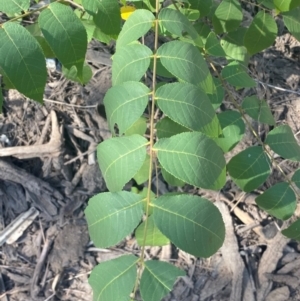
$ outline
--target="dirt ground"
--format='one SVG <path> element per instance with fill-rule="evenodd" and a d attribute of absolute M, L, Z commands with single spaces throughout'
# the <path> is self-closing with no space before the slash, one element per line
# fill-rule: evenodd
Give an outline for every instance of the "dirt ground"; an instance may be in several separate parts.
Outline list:
<path fill-rule="evenodd" d="M 94 247 L 88 236 L 86 223 L 83 211 L 89 198 L 99 192 L 107 190 L 97 164 L 95 151 L 98 143 L 110 137 L 102 103 L 105 92 L 111 85 L 111 54 L 114 48 L 94 42 L 89 45 L 87 60 L 93 69 L 93 79 L 84 87 L 64 79 L 58 67 L 48 71 L 49 78 L 45 93 L 44 106 L 28 100 L 12 89 L 5 95 L 4 112 L 0 118 L 0 231 L 33 206 L 38 210 L 38 216 L 34 217 L 33 222 L 14 242 L 3 244 L 0 248 L 0 301 L 23 301 L 92 300 L 92 291 L 88 284 L 89 273 L 96 264 L 127 253 L 140 254 L 133 237 L 128 237 L 116 247 L 105 250 Z M 168 261 L 186 270 L 187 276 L 179 279 L 173 290 L 164 300 L 173 301 L 271 301 L 300 300 L 300 245 L 282 236 L 278 230 L 283 224 L 267 215 L 255 205 L 255 194 L 244 194 L 229 180 L 223 190 L 219 192 L 197 190 L 187 186 L 183 190 L 209 198 L 220 208 L 226 227 L 226 240 L 220 251 L 209 259 L 198 259 L 171 246 L 147 248 L 147 257 Z M 235 94 L 239 103 L 246 96 L 257 94 L 268 101 L 277 123 L 290 125 L 297 140 L 300 132 L 300 44 L 281 28 L 281 32 L 274 45 L 264 52 L 253 57 L 248 68 L 258 85 L 256 89 L 244 89 Z M 228 159 L 245 147 L 257 143 L 248 131 L 242 142 L 228 155 Z M 291 175 L 299 166 L 294 163 L 278 158 L 279 164 L 287 175 Z M 255 193 L 261 192 L 282 179 L 275 169 L 271 177 Z M 263 139 L 270 128 L 251 121 Z M 159 192 L 174 190 L 159 179 Z M 220 110 L 232 106 L 226 99 Z M 0 234 L 0 243 L 3 238 Z"/>

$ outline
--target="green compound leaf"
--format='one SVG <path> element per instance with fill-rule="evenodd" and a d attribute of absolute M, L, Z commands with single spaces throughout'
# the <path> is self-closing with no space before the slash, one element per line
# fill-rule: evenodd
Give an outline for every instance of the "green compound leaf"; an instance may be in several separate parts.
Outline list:
<path fill-rule="evenodd" d="M 52 3 L 44 10 L 41 13 L 38 20 L 41 30 L 46 40 L 57 57 L 64 66 L 69 69 L 74 65 L 77 69 L 77 74 L 79 78 L 82 78 L 83 68 L 87 46 L 87 33 L 82 23 L 70 7 L 59 3 Z"/>
<path fill-rule="evenodd" d="M 256 84 L 254 80 L 247 74 L 243 66 L 236 62 L 232 62 L 222 69 L 221 75 L 228 83 L 238 88 L 243 87 L 252 87 L 256 86 Z"/>
<path fill-rule="evenodd" d="M 213 140 L 220 146 L 224 153 L 228 152 L 234 148 L 241 140 L 245 132 L 245 126 L 244 122 L 240 113 L 236 111 L 225 111 L 217 115 L 222 128 L 223 136 L 217 138 Z"/>
<path fill-rule="evenodd" d="M 243 27 L 239 27 L 238 29 L 229 33 L 222 39 L 220 43 L 224 50 L 227 56 L 226 58 L 230 61 L 234 60 L 238 61 L 243 64 L 245 64 L 249 60 L 250 56 L 245 46 L 244 45 L 244 37 L 247 29 Z"/>
<path fill-rule="evenodd" d="M 145 241 L 145 245 L 144 243 L 144 230 L 146 224 L 144 220 L 138 227 L 135 232 L 135 236 L 138 244 L 141 246 L 146 245 L 144 246 L 162 246 L 166 245 L 170 243 L 169 239 L 161 233 L 159 229 L 156 226 L 154 222 L 153 216 L 149 216 L 148 219 L 147 228 L 147 232 Z"/>
<path fill-rule="evenodd" d="M 207 38 L 205 45 L 205 49 L 207 53 L 214 56 L 225 57 L 226 55 L 223 49 L 220 44 L 220 42 L 214 32 L 210 32 L 210 33 Z"/>
<path fill-rule="evenodd" d="M 127 137 L 117 137 L 106 140 L 98 145 L 97 150 L 97 156 L 101 171 L 106 182 L 108 189 L 113 192 L 120 191 L 124 186 L 138 171 L 141 167 L 146 157 L 146 150 L 147 140 L 139 135 L 134 135 Z"/>
<path fill-rule="evenodd" d="M 163 66 L 176 77 L 181 80 L 199 86 L 200 82 L 204 81 L 210 75 L 209 70 L 205 61 L 201 54 L 197 48 L 191 44 L 185 42 L 177 41 L 173 41 L 166 43 L 159 47 L 157 54 Z"/>
<path fill-rule="evenodd" d="M 126 46 L 120 47 L 113 57 L 112 74 L 112 81 L 113 85 L 117 85 L 127 81 L 139 81 L 145 73 L 148 68 L 150 64 L 150 59 L 152 55 L 152 51 L 147 47 L 143 45 L 139 44 L 131 44 Z"/>
<path fill-rule="evenodd" d="M 289 11 L 299 6 L 300 6 L 300 0 L 273 0 L 275 6 L 278 10 L 282 12 Z"/>
<path fill-rule="evenodd" d="M 223 0 L 217 8 L 215 12 L 212 20 L 215 31 L 217 34 L 225 32 L 229 32 L 234 30 L 239 27 L 240 24 L 243 18 L 243 14 L 242 11 L 241 6 L 238 0 Z"/>
<path fill-rule="evenodd" d="M 148 180 L 149 176 L 150 161 L 150 157 L 147 153 L 146 158 L 142 166 L 135 176 L 134 175 L 134 179 L 137 183 L 139 185 L 143 184 L 144 182 Z"/>
<path fill-rule="evenodd" d="M 300 188 L 300 169 L 298 169 L 294 174 L 291 180 L 292 181 L 295 183 L 298 188 Z"/>
<path fill-rule="evenodd" d="M 147 129 L 147 122 L 146 118 L 142 117 L 140 117 L 129 129 L 125 131 L 125 135 L 128 136 L 130 136 L 136 134 L 143 136 L 145 133 Z"/>
<path fill-rule="evenodd" d="M 212 94 L 207 94 L 211 102 L 214 109 L 215 110 L 220 107 L 224 98 L 225 92 L 224 88 L 223 87 L 222 83 L 218 78 L 214 78 L 213 76 L 213 80 L 215 87 L 215 92 Z"/>
<path fill-rule="evenodd" d="M 30 5 L 30 0 L 0 0 L 0 11 L 4 12 L 5 14 L 12 15 L 19 13 L 23 11 L 27 11 Z"/>
<path fill-rule="evenodd" d="M 282 230 L 282 234 L 289 238 L 299 241 L 300 241 L 300 219 L 299 219 L 293 223 L 286 229 Z"/>
<path fill-rule="evenodd" d="M 179 179 L 175 177 L 171 174 L 166 171 L 165 169 L 161 168 L 162 175 L 164 179 L 169 185 L 174 186 L 180 187 L 185 185 L 185 183 Z"/>
<path fill-rule="evenodd" d="M 207 189 L 219 189 L 223 187 L 225 183 L 226 174 L 225 169 L 225 160 L 222 151 L 212 139 L 201 133 L 195 132 L 183 133 L 167 138 L 161 139 L 156 143 L 154 147 L 157 152 L 158 159 L 163 168 L 172 175 L 188 184 Z"/>
<path fill-rule="evenodd" d="M 162 233 L 168 237 L 177 247 L 197 257 L 209 257 L 215 253 L 222 246 L 225 235 L 225 228 L 221 214 L 217 208 L 209 201 L 201 197 L 184 194 L 179 195 L 163 195 L 153 202 L 153 215 L 155 223 Z"/>
<path fill-rule="evenodd" d="M 293 36 L 299 41 L 300 41 L 300 17 L 299 19 L 300 11 L 300 7 L 298 7 L 292 10 L 282 14 L 283 16 L 284 23 L 285 25 Z"/>
<path fill-rule="evenodd" d="M 143 301 L 155 301 L 160 300 L 169 293 L 172 289 L 175 281 L 177 277 L 185 275 L 185 272 L 174 266 L 166 262 L 159 261 L 155 260 L 150 260 L 145 262 L 145 268 L 141 278 L 140 289 Z"/>
<path fill-rule="evenodd" d="M 212 0 L 205 0 L 207 1 L 199 0 L 191 0 L 187 1 L 190 3 L 192 9 L 196 9 L 199 10 L 201 18 L 209 14 L 212 7 Z"/>
<path fill-rule="evenodd" d="M 91 198 L 85 211 L 90 235 L 93 242 L 97 247 L 106 248 L 117 244 L 128 235 L 133 232 L 134 228 L 138 225 L 141 220 L 143 213 L 143 205 L 142 196 L 137 194 L 125 191 L 114 193 L 109 192 L 101 193 Z"/>
<path fill-rule="evenodd" d="M 97 27 L 99 27 L 102 32 L 108 35 L 116 35 L 120 32 L 121 26 L 121 22 L 120 9 L 119 5 L 118 0 L 82 0 L 82 4 L 85 9 L 88 13 L 94 17 L 93 19 Z"/>
<path fill-rule="evenodd" d="M 249 116 L 255 120 L 264 123 L 275 126 L 275 120 L 267 103 L 265 100 L 261 100 L 257 98 L 258 97 L 254 95 L 254 96 L 247 97 L 243 100 L 242 105 L 242 107 Z"/>
<path fill-rule="evenodd" d="M 273 17 L 269 14 L 264 11 L 259 11 L 253 19 L 251 24 L 248 29 L 245 35 L 245 39 L 244 40 L 245 46 L 250 54 L 254 54 L 259 52 L 267 48 L 273 44 L 277 36 L 278 29 L 275 21 Z"/>
<path fill-rule="evenodd" d="M 125 23 L 118 37 L 116 44 L 117 51 L 119 47 L 125 46 L 134 41 L 138 39 L 142 36 L 146 34 L 151 28 L 153 23 L 153 21 L 155 18 L 153 14 L 147 10 L 143 9 L 138 9 L 132 13 L 128 19 Z"/>
<path fill-rule="evenodd" d="M 167 117 L 165 117 L 159 121 L 156 125 L 156 132 L 157 136 L 159 139 L 164 138 L 168 138 L 174 135 L 185 132 L 190 132 L 190 130 L 175 122 L 169 118 Z"/>
<path fill-rule="evenodd" d="M 261 146 L 254 146 L 248 148 L 234 156 L 227 165 L 227 169 L 232 180 L 245 192 L 249 192 L 257 188 L 264 183 L 269 176 L 271 172 L 270 164 L 270 160 L 264 152 Z"/>
<path fill-rule="evenodd" d="M 45 59 L 43 52 L 39 44 L 33 36 L 22 26 L 15 23 L 10 23 L 6 22 L 0 29 L 0 72 L 5 78 L 7 83 L 8 83 L 26 96 L 42 103 L 44 90 L 46 82 L 47 73 Z"/>
<path fill-rule="evenodd" d="M 130 301 L 130 295 L 133 289 L 137 276 L 137 272 L 136 265 L 138 261 L 138 258 L 132 255 L 124 255 L 115 259 L 104 262 L 96 266 L 93 270 L 88 280 L 89 283 L 93 290 L 93 300 L 96 301 L 100 300 L 103 301 L 113 301 L 111 300 Z"/>
<path fill-rule="evenodd" d="M 164 114 L 174 121 L 191 130 L 203 132 L 209 136 L 218 137 L 221 131 L 219 123 L 214 110 L 209 99 L 206 95 L 199 87 L 186 83 L 172 83 L 164 85 L 157 89 L 156 94 L 157 104 Z"/>
<path fill-rule="evenodd" d="M 197 32 L 190 21 L 189 21 L 187 17 L 185 16 L 180 12 L 176 10 L 168 8 L 165 8 L 160 11 L 158 18 L 163 26 L 171 33 L 179 37 L 183 36 L 186 33 L 190 35 L 190 37 L 194 40 L 196 40 L 201 37 L 199 37 Z"/>
<path fill-rule="evenodd" d="M 271 215 L 279 219 L 285 220 L 290 218 L 293 214 L 296 208 L 296 204 L 297 202 L 295 194 L 288 183 L 282 182 L 283 183 L 278 183 L 273 186 L 267 190 L 262 194 L 255 199 L 257 205 L 266 211 Z"/>
<path fill-rule="evenodd" d="M 266 144 L 268 144 L 273 151 L 284 158 L 287 159 L 294 161 L 300 161 L 300 147 L 297 142 L 290 127 L 287 125 L 282 125 L 275 128 L 271 131 L 268 134 L 266 140 Z"/>
<path fill-rule="evenodd" d="M 104 104 L 109 126 L 111 132 L 114 133 L 114 127 L 116 123 L 118 126 L 119 134 L 121 135 L 127 131 L 142 115 L 148 103 L 150 91 L 144 84 L 137 82 L 128 82 L 130 81 L 114 86 L 108 90 L 104 98 Z"/>

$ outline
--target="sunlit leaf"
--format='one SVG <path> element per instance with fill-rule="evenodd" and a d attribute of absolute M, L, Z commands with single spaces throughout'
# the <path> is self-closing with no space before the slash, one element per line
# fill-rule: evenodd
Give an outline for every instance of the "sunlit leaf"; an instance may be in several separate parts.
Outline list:
<path fill-rule="evenodd" d="M 289 11 L 295 8 L 300 6 L 300 0 L 273 0 L 275 6 L 278 10 L 282 12 Z"/>
<path fill-rule="evenodd" d="M 296 208 L 297 201 L 295 194 L 288 183 L 282 182 L 283 183 L 278 183 L 274 185 L 256 198 L 257 205 L 263 209 L 271 215 L 279 219 L 285 220 L 290 218 L 293 214 Z"/>
<path fill-rule="evenodd" d="M 193 85 L 186 83 L 170 83 L 172 84 L 167 84 L 157 89 L 156 94 L 157 104 L 164 114 L 174 121 L 191 130 L 203 132 L 209 136 L 218 137 L 221 131 L 219 123 L 209 98 L 203 93 L 201 89 Z"/>
<path fill-rule="evenodd" d="M 172 175 L 186 183 L 199 187 L 209 189 L 221 189 L 225 183 L 225 161 L 222 150 L 217 145 L 214 141 L 203 134 L 198 132 L 183 133 L 167 138 L 161 139 L 155 144 L 154 148 L 157 152 L 158 159 L 163 168 Z"/>
<path fill-rule="evenodd" d="M 122 256 L 102 263 L 96 266 L 93 270 L 88 280 L 93 290 L 93 300 L 96 301 L 100 300 L 103 301 L 110 301 L 114 300 L 123 301 L 129 301 L 130 297 L 130 293 L 132 292 L 136 279 L 137 275 L 136 265 L 138 261 L 138 258 L 132 255 L 124 255 Z"/>
<path fill-rule="evenodd" d="M 176 77 L 181 80 L 195 85 L 199 85 L 203 81 L 210 75 L 206 62 L 197 48 L 191 44 L 179 41 L 172 41 L 166 43 L 159 47 L 157 54 L 160 60 L 164 67 Z"/>
<path fill-rule="evenodd" d="M 221 214 L 217 208 L 209 201 L 203 198 L 196 196 L 184 194 L 179 195 L 163 195 L 153 202 L 153 215 L 155 223 L 162 233 L 168 237 L 177 247 L 197 257 L 209 257 L 215 253 L 222 246 L 225 235 L 225 228 Z"/>
<path fill-rule="evenodd" d="M 282 13 L 284 22 L 285 25 L 293 36 L 299 41 L 300 41 L 300 17 L 299 19 L 300 12 L 300 7 L 298 7 L 290 11 Z"/>
<path fill-rule="evenodd" d="M 242 105 L 242 107 L 248 115 L 257 121 L 271 125 L 275 125 L 275 120 L 267 103 L 265 100 L 261 100 L 257 98 L 258 97 L 254 95 L 254 96 L 247 97 L 243 100 Z"/>
<path fill-rule="evenodd" d="M 87 46 L 87 34 L 83 25 L 71 8 L 60 3 L 53 3 L 48 6 L 48 8 L 42 11 L 38 19 L 41 30 L 45 38 L 56 56 L 65 67 L 69 69 L 74 65 L 77 69 L 77 74 L 79 78 L 82 78 L 83 68 Z"/>
<path fill-rule="evenodd" d="M 269 176 L 271 172 L 271 164 L 269 159 L 263 150 L 261 146 L 253 146 L 244 150 L 236 155 L 231 159 L 227 165 L 227 169 L 232 180 L 244 191 L 249 192 L 257 188 L 264 183 Z"/>
<path fill-rule="evenodd" d="M 6 84 L 8 83 L 26 96 L 35 100 L 42 102 L 47 75 L 45 59 L 42 49 L 36 39 L 22 26 L 15 23 L 7 22 L 0 28 L 0 73 L 4 76 Z"/>
<path fill-rule="evenodd" d="M 223 68 L 221 74 L 224 79 L 230 84 L 238 88 L 243 87 L 252 87 L 256 86 L 256 84 L 254 80 L 247 74 L 244 67 L 238 63 L 236 62 L 232 62 Z"/>
<path fill-rule="evenodd" d="M 145 262 L 145 268 L 142 275 L 141 279 L 140 288 L 141 294 L 144 301 L 155 301 L 160 300 L 169 293 L 172 289 L 175 281 L 177 277 L 185 275 L 185 272 L 170 264 L 166 262 L 155 260 L 150 260 Z"/>
<path fill-rule="evenodd" d="M 139 9 L 134 12 L 128 19 L 125 23 L 120 33 L 116 42 L 116 50 L 120 47 L 125 46 L 132 42 L 136 40 L 148 32 L 152 26 L 154 18 L 153 14 L 147 10 L 143 9 Z"/>
<path fill-rule="evenodd" d="M 268 134 L 265 142 L 267 143 L 274 152 L 286 159 L 288 159 L 294 161 L 300 161 L 300 147 L 297 142 L 291 129 L 288 125 L 282 125 L 275 128 L 271 131 Z"/>
<path fill-rule="evenodd" d="M 127 131 L 142 115 L 148 103 L 150 91 L 148 87 L 141 83 L 128 81 L 118 85 L 114 86 L 108 90 L 104 98 L 104 102 L 106 114 L 111 132 L 114 132 L 114 127 L 117 123 L 120 135 Z"/>
<path fill-rule="evenodd" d="M 6 14 L 12 15 L 23 11 L 27 11 L 30 5 L 30 0 L 0 0 L 0 11 L 4 12 Z"/>
<path fill-rule="evenodd" d="M 222 0 L 222 1 L 217 8 L 214 14 L 213 19 L 213 24 L 215 31 L 217 34 L 225 32 L 229 32 L 235 30 L 240 24 L 243 18 L 243 15 L 240 2 L 237 0 Z"/>
<path fill-rule="evenodd" d="M 241 140 L 245 132 L 245 125 L 243 120 L 241 114 L 236 111 L 230 110 L 228 111 L 224 111 L 217 115 L 221 125 L 223 135 L 220 137 L 214 139 L 217 144 L 221 147 L 224 152 L 227 152 L 234 148 Z"/>
<path fill-rule="evenodd" d="M 97 155 L 99 164 L 108 189 L 113 192 L 121 190 L 124 186 L 138 171 L 141 167 L 146 157 L 146 147 L 147 141 L 145 138 L 138 135 L 133 135 L 131 136 L 117 137 L 106 140 L 98 145 L 97 150 Z"/>
<path fill-rule="evenodd" d="M 205 51 L 209 54 L 215 56 L 225 57 L 226 55 L 223 49 L 220 44 L 220 42 L 214 32 L 210 32 L 210 33 L 207 38 L 205 45 Z"/>
<path fill-rule="evenodd" d="M 244 40 L 245 46 L 251 55 L 259 52 L 267 48 L 273 44 L 277 36 L 277 26 L 275 21 L 273 17 L 268 13 L 262 10 L 257 13 L 253 19 L 251 24 L 246 32 Z"/>
<path fill-rule="evenodd" d="M 286 229 L 282 230 L 282 234 L 289 238 L 299 241 L 300 241 L 300 218 L 293 223 Z"/>
<path fill-rule="evenodd" d="M 148 68 L 150 64 L 150 58 L 153 52 L 149 48 L 143 45 L 139 44 L 130 44 L 119 48 L 113 57 L 112 75 L 112 79 L 113 85 L 117 85 L 127 81 L 139 81 L 145 73 Z"/>
<path fill-rule="evenodd" d="M 114 193 L 107 192 L 98 194 L 91 198 L 85 211 L 85 213 L 91 238 L 95 246 L 103 248 L 109 247 L 117 244 L 128 235 L 132 233 L 135 228 L 139 223 L 142 217 L 143 211 L 143 203 L 141 195 L 125 191 Z"/>

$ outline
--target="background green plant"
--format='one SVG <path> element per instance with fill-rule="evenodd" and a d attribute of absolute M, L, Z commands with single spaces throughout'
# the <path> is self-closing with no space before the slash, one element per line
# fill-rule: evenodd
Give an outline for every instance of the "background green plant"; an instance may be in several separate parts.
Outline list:
<path fill-rule="evenodd" d="M 300 162 L 300 148 L 289 126 L 277 125 L 266 102 L 255 95 L 245 98 L 240 106 L 232 95 L 232 88 L 236 89 L 256 87 L 256 81 L 248 75 L 247 67 L 250 57 L 272 45 L 277 35 L 277 25 L 274 18 L 277 14 L 296 39 L 300 40 L 300 0 L 273 1 L 269 0 L 257 1 L 258 12 L 248 28 L 242 26 L 243 15 L 240 1 L 235 0 L 211 1 L 196 0 L 174 1 L 172 5 L 162 8 L 162 0 L 131 1 L 137 9 L 123 25 L 121 21 L 119 0 L 109 0 L 56 1 L 30 11 L 30 0 L 0 1 L 0 9 L 9 19 L 0 27 L 0 71 L 5 89 L 15 88 L 28 97 L 42 103 L 45 84 L 47 79 L 45 57 L 56 57 L 63 64 L 63 71 L 66 76 L 83 84 L 89 82 L 91 71 L 84 61 L 87 44 L 92 38 L 105 42 L 116 39 L 116 51 L 113 58 L 112 75 L 112 88 L 107 92 L 104 101 L 109 126 L 113 137 L 99 144 L 97 151 L 98 161 L 109 191 L 97 195 L 91 198 L 85 211 L 91 238 L 97 247 L 109 247 L 118 243 L 133 231 L 141 248 L 141 256 L 126 255 L 100 264 L 94 268 L 89 279 L 94 292 L 94 300 L 124 300 L 135 299 L 138 288 L 144 301 L 158 301 L 170 291 L 176 278 L 185 273 L 169 263 L 145 259 L 145 246 L 160 246 L 171 242 L 181 249 L 195 256 L 210 257 L 223 245 L 225 229 L 220 212 L 210 201 L 197 196 L 173 193 L 159 196 L 151 191 L 151 182 L 154 171 L 154 164 L 158 164 L 166 183 L 181 186 L 186 183 L 200 188 L 220 190 L 226 182 L 226 171 L 235 184 L 246 193 L 255 190 L 267 180 L 271 173 L 272 166 L 282 171 L 272 156 L 273 152 L 286 159 Z M 276 218 L 284 220 L 291 218 L 296 208 L 297 197 L 294 191 L 294 185 L 300 188 L 300 170 L 288 181 L 278 183 L 256 198 L 257 205 Z M 257 139 L 257 145 L 249 147 L 237 154 L 227 164 L 223 155 L 235 147 L 244 135 L 246 124 Z M 263 142 L 250 124 L 249 117 L 259 122 L 268 124 L 274 127 Z M 300 239 L 299 219 L 281 232 L 288 237 Z M 133 177 L 139 184 L 146 183 L 144 191 L 121 191 Z M 224 98 L 226 94 L 236 109 L 216 113 Z M 149 33 L 155 38 L 152 46 L 144 46 L 141 38 Z M 30 15 L 38 21 L 32 25 L 24 27 L 21 21 Z M 145 84 L 144 75 L 151 68 L 151 85 Z M 226 59 L 221 69 L 215 62 L 219 57 Z M 160 110 L 162 117 L 159 121 L 154 120 L 156 108 Z M 158 36 L 163 36 L 168 42 L 159 45 Z M 158 85 L 156 79 L 159 74 L 165 78 Z M 148 127 L 148 138 L 143 137 Z"/>

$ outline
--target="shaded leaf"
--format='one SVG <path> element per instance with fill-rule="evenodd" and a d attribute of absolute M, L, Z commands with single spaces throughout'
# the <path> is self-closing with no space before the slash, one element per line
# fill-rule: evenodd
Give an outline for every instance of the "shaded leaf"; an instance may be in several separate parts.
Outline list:
<path fill-rule="evenodd" d="M 222 246 L 225 235 L 225 228 L 221 214 L 217 208 L 209 201 L 203 198 L 196 196 L 184 194 L 179 195 L 163 195 L 153 202 L 153 215 L 155 223 L 162 233 L 168 237 L 177 247 L 197 257 L 209 257 L 215 253 Z"/>
<path fill-rule="evenodd" d="M 138 135 L 133 135 L 128 137 L 117 137 L 106 140 L 98 145 L 97 150 L 97 156 L 101 171 L 106 182 L 108 189 L 113 192 L 121 190 L 124 186 L 138 171 L 141 167 L 146 157 L 146 146 L 148 141 L 144 138 Z"/>
<path fill-rule="evenodd" d="M 286 12 L 282 14 L 283 16 L 284 23 L 285 25 L 293 36 L 299 41 L 300 41 L 300 21 L 299 17 L 300 13 L 300 7 L 298 7 L 290 11 Z"/>
<path fill-rule="evenodd" d="M 264 183 L 269 176 L 271 172 L 270 164 L 270 160 L 264 152 L 261 146 L 254 146 L 246 149 L 236 155 L 231 159 L 227 165 L 227 169 L 232 180 L 245 192 L 249 192 L 257 188 Z"/>
<path fill-rule="evenodd" d="M 4 76 L 6 84 L 8 83 L 26 96 L 42 103 L 47 74 L 45 59 L 43 52 L 39 44 L 33 36 L 22 26 L 15 23 L 10 23 L 6 22 L 0 29 L 0 73 Z"/>
<path fill-rule="evenodd" d="M 17 13 L 21 13 L 23 11 L 27 11 L 30 5 L 30 0 L 0 0 L 0 11 L 4 12 L 5 14 L 12 15 Z"/>
<path fill-rule="evenodd" d="M 222 151 L 212 139 L 201 133 L 195 132 L 183 133 L 167 138 L 161 139 L 155 144 L 154 148 L 157 152 L 158 159 L 163 168 L 168 172 L 177 178 L 189 184 L 199 187 L 209 189 L 220 189 L 225 183 L 225 160 Z"/>
<path fill-rule="evenodd" d="M 181 80 L 195 85 L 199 85 L 203 81 L 210 75 L 206 62 L 197 48 L 191 44 L 185 42 L 177 41 L 171 41 L 160 46 L 157 52 L 159 58 L 164 67 L 176 77 Z"/>
<path fill-rule="evenodd" d="M 293 214 L 296 208 L 296 204 L 297 202 L 295 194 L 287 182 L 281 182 L 283 183 L 278 183 L 274 185 L 259 196 L 255 200 L 258 206 L 263 209 L 271 215 L 279 219 L 285 220 L 290 218 Z"/>
<path fill-rule="evenodd" d="M 232 62 L 223 68 L 221 72 L 222 77 L 230 84 L 234 86 L 239 88 L 242 87 L 252 87 L 256 86 L 256 84 L 254 80 L 248 75 L 243 67 L 243 66 L 236 62 Z"/>
<path fill-rule="evenodd" d="M 207 1 L 199 0 L 189 0 L 189 2 L 191 6 L 191 8 L 199 10 L 201 18 L 209 14 L 210 11 L 212 6 L 212 0 L 205 0 Z"/>
<path fill-rule="evenodd" d="M 286 229 L 282 230 L 282 234 L 289 238 L 299 241 L 300 241 L 300 218 L 293 223 Z"/>
<path fill-rule="evenodd" d="M 145 133 L 147 129 L 147 122 L 146 118 L 142 117 L 140 117 L 129 129 L 125 131 L 125 135 L 128 136 L 130 136 L 136 134 L 143 136 Z"/>
<path fill-rule="evenodd" d="M 220 44 L 220 42 L 214 32 L 210 32 L 210 33 L 207 38 L 205 45 L 205 49 L 208 54 L 215 56 L 225 57 L 226 55 L 223 49 Z"/>
<path fill-rule="evenodd" d="M 261 100 L 257 98 L 258 97 L 254 95 L 254 96 L 247 97 L 243 100 L 242 105 L 242 107 L 249 116 L 255 120 L 264 123 L 271 125 L 275 125 L 275 120 L 267 103 L 265 100 Z"/>
<path fill-rule="evenodd" d="M 163 117 L 156 125 L 156 133 L 158 138 L 168 138 L 174 135 L 185 132 L 190 132 L 190 130 L 175 122 L 169 118 L 167 117 Z"/>
<path fill-rule="evenodd" d="M 288 159 L 294 161 L 300 161 L 300 147 L 297 142 L 290 127 L 287 125 L 282 125 L 275 128 L 267 134 L 266 142 L 274 152 L 286 159 Z"/>
<path fill-rule="evenodd" d="M 59 3 L 53 3 L 48 6 L 48 8 L 42 11 L 38 19 L 41 30 L 46 40 L 61 63 L 69 70 L 74 65 L 77 69 L 77 74 L 79 78 L 82 78 L 83 68 L 87 46 L 87 34 L 83 25 L 70 7 Z"/>
<path fill-rule="evenodd" d="M 125 255 L 102 263 L 97 265 L 93 270 L 88 280 L 93 290 L 93 300 L 95 301 L 99 300 L 104 301 L 118 300 L 119 301 L 129 301 L 130 297 L 130 293 L 132 292 L 136 279 L 137 275 L 136 265 L 138 261 L 138 258 L 132 255 Z"/>
<path fill-rule="evenodd" d="M 209 99 L 201 89 L 193 85 L 186 83 L 173 83 L 164 85 L 157 89 L 156 94 L 157 103 L 159 107 L 163 112 L 163 113 L 174 121 L 191 130 L 195 131 L 199 131 L 213 137 L 219 136 L 220 132 L 220 126 L 214 110 Z"/>
<path fill-rule="evenodd" d="M 135 236 L 138 244 L 141 246 L 145 245 L 146 246 L 163 246 L 169 244 L 170 242 L 168 238 L 164 236 L 156 226 L 153 219 L 153 215 L 148 217 L 147 227 L 147 231 L 146 235 L 145 244 L 144 243 L 144 233 L 146 222 L 144 221 L 139 225 L 135 232 Z"/>
<path fill-rule="evenodd" d="M 294 174 L 291 180 L 291 181 L 295 182 L 296 185 L 299 189 L 300 187 L 300 169 L 298 169 Z"/>
<path fill-rule="evenodd" d="M 73 65 L 70 69 L 62 68 L 63 74 L 64 76 L 70 80 L 77 82 L 78 82 L 84 85 L 88 83 L 92 77 L 93 75 L 92 69 L 91 68 L 88 64 L 84 64 L 82 72 L 82 76 L 80 79 L 78 76 L 77 68 L 74 66 Z"/>
<path fill-rule="evenodd" d="M 120 135 L 126 132 L 141 116 L 143 114 L 148 102 L 150 91 L 148 87 L 141 83 L 128 81 L 123 83 L 119 85 L 114 86 L 108 90 L 104 98 L 104 104 L 109 126 L 111 132 L 114 133 L 114 127 L 117 123 Z"/>
<path fill-rule="evenodd" d="M 257 13 L 253 19 L 251 24 L 246 32 L 244 42 L 246 47 L 250 54 L 254 54 L 259 52 L 267 48 L 273 44 L 277 36 L 277 31 L 278 31 L 276 23 L 273 17 L 269 14 L 262 10 Z"/>
<path fill-rule="evenodd" d="M 116 50 L 120 47 L 125 46 L 132 42 L 136 40 L 147 33 L 151 28 L 153 23 L 154 17 L 153 13 L 152 13 L 147 10 L 143 9 L 140 9 L 135 11 L 125 23 L 120 33 L 116 42 Z"/>
<path fill-rule="evenodd" d="M 216 10 L 212 19 L 214 28 L 217 34 L 225 32 L 229 32 L 235 30 L 240 24 L 243 18 L 243 16 L 241 6 L 238 0 L 223 0 L 219 5 Z"/>
<path fill-rule="evenodd" d="M 220 137 L 214 139 L 215 141 L 221 148 L 225 153 L 233 149 L 241 140 L 245 132 L 245 126 L 244 122 L 240 113 L 236 111 L 224 111 L 217 115 L 221 125 L 223 135 Z"/>
<path fill-rule="evenodd" d="M 219 78 L 217 78 L 213 77 L 213 81 L 215 86 L 215 91 L 213 94 L 209 94 L 209 92 L 207 95 L 209 98 L 211 102 L 214 109 L 215 110 L 221 105 L 224 98 L 225 92 L 222 83 Z"/>
<path fill-rule="evenodd" d="M 134 180 L 138 183 L 136 184 L 140 185 L 147 181 L 149 177 L 150 159 L 150 157 L 147 153 L 146 158 L 143 164 L 137 173 L 134 177 Z"/>
<path fill-rule="evenodd" d="M 143 213 L 143 207 L 142 196 L 126 191 L 120 191 L 122 192 L 113 193 L 107 192 L 98 194 L 91 198 L 85 211 L 85 213 L 91 238 L 96 247 L 106 248 L 117 244 L 128 235 L 132 233 L 141 220 Z"/>
<path fill-rule="evenodd" d="M 161 168 L 162 175 L 164 179 L 169 185 L 173 186 L 180 187 L 185 185 L 185 183 L 179 179 L 175 177 L 171 174 L 167 172 L 164 168 Z"/>
<path fill-rule="evenodd" d="M 0 84 L 0 114 L 2 114 L 3 110 L 3 105 L 4 101 L 2 88 Z"/>
<path fill-rule="evenodd" d="M 130 44 L 126 46 L 120 47 L 113 57 L 112 75 L 112 79 L 113 85 L 117 85 L 127 81 L 139 81 L 145 73 L 148 68 L 150 64 L 150 58 L 152 55 L 152 51 L 147 47 L 143 45 L 139 44 Z"/>
<path fill-rule="evenodd" d="M 97 27 L 99 27 L 102 32 L 109 35 L 116 35 L 120 32 L 121 26 L 121 22 L 120 9 L 119 5 L 118 0 L 82 0 L 82 4 L 85 9 L 89 14 L 93 16 L 94 21 Z"/>
<path fill-rule="evenodd" d="M 174 284 L 177 277 L 185 275 L 185 272 L 170 264 L 166 262 L 155 260 L 150 260 L 145 262 L 145 268 L 142 275 L 141 279 L 140 288 L 141 294 L 144 301 L 155 301 L 160 300 L 169 293 L 172 289 Z"/>
<path fill-rule="evenodd" d="M 186 33 L 190 35 L 190 36 L 193 40 L 197 40 L 201 44 L 197 46 L 199 46 L 203 45 L 201 39 L 198 35 L 197 31 L 194 28 L 191 23 L 186 16 L 185 16 L 180 12 L 174 9 L 167 8 L 163 8 L 160 12 L 158 16 L 158 18 L 163 26 L 171 33 L 179 37 L 183 36 Z"/>

